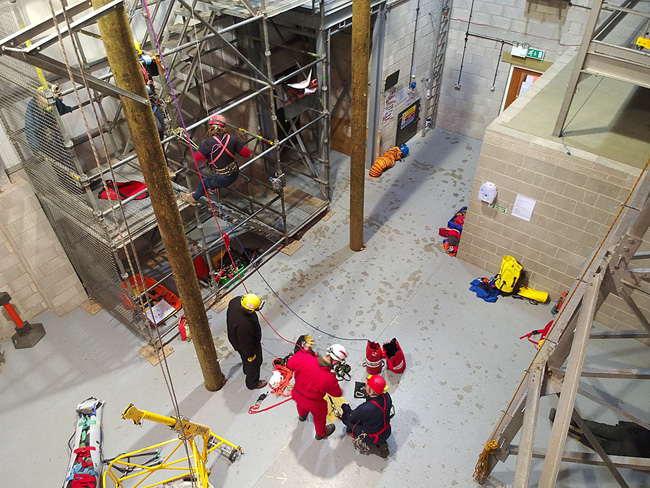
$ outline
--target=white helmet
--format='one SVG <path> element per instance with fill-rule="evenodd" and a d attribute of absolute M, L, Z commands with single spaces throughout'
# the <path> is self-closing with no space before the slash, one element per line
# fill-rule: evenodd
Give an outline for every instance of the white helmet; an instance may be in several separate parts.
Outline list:
<path fill-rule="evenodd" d="M 347 354 L 346 350 L 343 345 L 338 344 L 334 344 L 329 346 L 327 350 L 327 354 L 334 360 L 342 362 L 347 358 Z"/>

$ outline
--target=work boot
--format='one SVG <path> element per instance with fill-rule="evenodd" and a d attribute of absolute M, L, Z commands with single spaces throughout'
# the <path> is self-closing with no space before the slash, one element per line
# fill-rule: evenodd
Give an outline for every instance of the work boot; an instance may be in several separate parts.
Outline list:
<path fill-rule="evenodd" d="M 265 380 L 260 380 L 257 384 L 253 389 L 259 389 L 263 388 L 267 385 L 267 381 Z"/>
<path fill-rule="evenodd" d="M 323 436 L 321 436 L 317 434 L 315 436 L 316 440 L 321 440 L 331 435 L 335 430 L 335 425 L 333 424 L 327 424 L 326 429 L 326 434 Z"/>
<path fill-rule="evenodd" d="M 194 199 L 193 195 L 190 193 L 181 192 L 180 195 L 182 201 L 188 203 L 189 205 L 196 206 L 198 202 L 198 201 Z"/>
<path fill-rule="evenodd" d="M 384 442 L 378 446 L 380 450 L 380 457 L 385 458 L 387 458 L 389 455 L 389 450 L 387 442 Z"/>
<path fill-rule="evenodd" d="M 300 422 L 304 422 L 307 418 L 307 415 L 300 415 L 299 414 L 298 419 Z"/>

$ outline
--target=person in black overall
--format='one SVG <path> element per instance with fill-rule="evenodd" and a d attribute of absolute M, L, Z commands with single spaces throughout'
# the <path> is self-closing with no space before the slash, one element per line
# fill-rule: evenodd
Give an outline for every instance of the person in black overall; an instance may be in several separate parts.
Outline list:
<path fill-rule="evenodd" d="M 256 312 L 262 308 L 263 303 L 257 295 L 249 294 L 233 298 L 229 303 L 226 314 L 227 332 L 228 339 L 232 346 L 241 356 L 243 371 L 246 377 L 246 385 L 249 390 L 260 389 L 267 385 L 267 380 L 260 380 L 260 370 L 263 360 L 261 342 L 261 328 Z"/>
<path fill-rule="evenodd" d="M 370 446 L 377 446 L 380 451 L 380 456 L 384 458 L 388 457 L 389 453 L 387 441 L 391 434 L 390 418 L 391 419 L 392 400 L 387 391 L 385 379 L 378 375 L 370 375 L 366 385 L 367 398 L 365 402 L 353 409 L 347 404 L 342 405 L 343 412 L 341 419 L 346 426 L 347 433 L 355 438 L 362 436 L 363 441 Z"/>
<path fill-rule="evenodd" d="M 237 137 L 231 136 L 227 131 L 225 118 L 221 115 L 216 114 L 209 118 L 209 127 L 206 138 L 201 143 L 197 153 L 195 153 L 196 162 L 207 160 L 211 175 L 202 179 L 193 193 L 181 192 L 181 199 L 191 205 L 196 205 L 201 197 L 205 195 L 205 189 L 225 188 L 237 180 L 239 173 L 239 169 L 235 160 L 236 153 L 246 158 L 250 157 L 250 152 Z"/>

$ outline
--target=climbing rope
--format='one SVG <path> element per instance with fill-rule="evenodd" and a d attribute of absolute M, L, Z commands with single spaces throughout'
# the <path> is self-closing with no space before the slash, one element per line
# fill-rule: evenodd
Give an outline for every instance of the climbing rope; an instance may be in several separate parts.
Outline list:
<path fill-rule="evenodd" d="M 493 454 L 498 447 L 498 443 L 494 440 L 490 440 L 485 444 L 484 449 L 480 456 L 475 468 L 473 476 L 483 479 L 483 478 L 487 477 L 488 472 L 488 459 L 490 454 Z"/>
<path fill-rule="evenodd" d="M 189 147 L 192 158 L 194 161 L 198 174 L 202 176 L 202 172 L 196 160 L 194 150 L 196 146 L 190 138 L 184 118 L 179 106 L 176 94 L 170 79 L 169 74 L 159 42 L 158 36 L 154 28 L 152 20 L 146 2 L 142 0 L 144 5 L 150 27 L 157 47 L 160 54 L 160 60 L 164 68 L 164 72 L 172 95 L 174 99 L 176 107 L 182 127 L 182 131 Z M 254 268 L 266 285 L 271 291 L 289 311 L 301 320 L 302 322 L 325 335 L 344 341 L 366 341 L 369 339 L 363 338 L 344 338 L 327 332 L 311 324 L 298 315 L 286 302 L 282 300 L 278 294 L 264 277 L 258 267 L 254 265 Z M 249 262 L 253 262 L 246 251 L 224 211 L 218 198 L 215 201 L 219 209 L 221 217 L 225 220 L 240 246 Z M 212 200 L 207 198 L 208 204 L 221 236 L 225 235 L 218 220 Z M 294 342 L 285 338 L 274 328 L 263 314 L 259 312 L 263 319 L 278 337 L 290 344 L 295 344 Z M 236 265 L 235 272 L 246 293 L 250 293 Z M 201 183 L 204 188 L 206 196 L 210 193 L 204 182 L 204 178 L 201 178 Z M 225 246 L 232 263 L 235 262 L 230 250 L 230 246 Z M 257 135 L 250 134 L 265 142 L 271 142 Z M 174 132 L 180 138 L 180 128 Z M 395 148 L 399 153 L 399 148 Z"/>

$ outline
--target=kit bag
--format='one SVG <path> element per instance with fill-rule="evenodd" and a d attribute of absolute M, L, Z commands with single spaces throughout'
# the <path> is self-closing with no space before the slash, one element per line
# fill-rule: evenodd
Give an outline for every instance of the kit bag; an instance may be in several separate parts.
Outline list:
<path fill-rule="evenodd" d="M 504 255 L 499 272 L 494 279 L 496 288 L 501 292 L 507 294 L 515 292 L 516 285 L 522 273 L 522 266 L 518 263 L 516 259 L 508 255 Z"/>
<path fill-rule="evenodd" d="M 383 349 L 386 360 L 386 365 L 389 370 L 395 373 L 402 373 L 405 369 L 405 357 L 403 351 L 395 337 L 391 341 L 383 344 Z"/>

